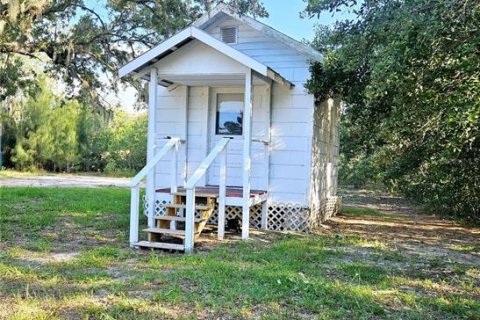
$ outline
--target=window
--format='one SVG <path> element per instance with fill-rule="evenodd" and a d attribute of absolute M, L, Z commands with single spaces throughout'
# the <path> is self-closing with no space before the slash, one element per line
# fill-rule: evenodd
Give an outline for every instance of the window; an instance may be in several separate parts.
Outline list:
<path fill-rule="evenodd" d="M 237 135 L 241 136 L 243 132 L 243 120 L 244 98 L 244 94 L 217 94 L 216 121 L 215 133 L 218 135 Z"/>
<path fill-rule="evenodd" d="M 221 31 L 221 37 L 222 41 L 228 44 L 236 44 L 237 42 L 237 28 L 235 27 L 230 27 L 226 28 L 222 28 Z"/>

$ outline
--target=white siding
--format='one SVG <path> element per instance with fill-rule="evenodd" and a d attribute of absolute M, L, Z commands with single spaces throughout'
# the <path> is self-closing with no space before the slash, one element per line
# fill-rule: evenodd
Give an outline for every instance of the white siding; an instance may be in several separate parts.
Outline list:
<path fill-rule="evenodd" d="M 229 44 L 234 48 L 275 70 L 288 80 L 293 82 L 295 81 L 304 82 L 309 76 L 308 68 L 309 64 L 305 57 L 295 50 L 280 42 L 265 35 L 240 21 L 230 17 L 224 17 L 220 21 L 204 30 L 217 39 L 221 40 L 221 29 L 227 27 L 238 27 L 238 39 L 236 44 Z"/>
<path fill-rule="evenodd" d="M 218 51 L 199 41 L 195 40 L 190 42 L 176 51 L 175 53 L 167 56 L 162 59 L 155 65 L 160 75 L 198 75 L 202 76 L 206 74 L 222 74 L 226 75 L 239 74 L 244 74 L 245 70 L 245 66 Z"/>
<path fill-rule="evenodd" d="M 166 142 L 165 137 L 169 136 L 174 137 L 179 137 L 186 140 L 186 128 L 185 123 L 186 117 L 185 112 L 185 108 L 187 101 L 187 88 L 182 86 L 170 92 L 165 88 L 159 86 L 158 91 L 155 129 L 156 153 Z M 158 163 L 155 170 L 156 174 L 156 188 L 166 187 L 170 187 L 170 162 L 171 156 L 170 154 Z M 182 144 L 179 149 L 178 166 L 178 182 L 182 184 L 182 178 L 183 170 L 182 165 L 185 161 L 185 144 Z"/>
<path fill-rule="evenodd" d="M 296 87 L 290 90 L 275 83 L 272 90 L 271 133 L 270 178 L 270 190 L 269 199 L 272 203 L 279 202 L 290 202 L 308 206 L 308 196 L 310 181 L 310 172 L 311 150 L 314 98 L 303 90 L 303 82 L 296 82 Z"/>

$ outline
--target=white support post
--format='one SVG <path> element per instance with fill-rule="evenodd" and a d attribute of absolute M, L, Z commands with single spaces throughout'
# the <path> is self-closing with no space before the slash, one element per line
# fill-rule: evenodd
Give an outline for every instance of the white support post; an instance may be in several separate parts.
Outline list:
<path fill-rule="evenodd" d="M 262 204 L 261 221 L 261 228 L 265 230 L 268 230 L 268 219 L 267 221 L 268 215 L 268 204 L 266 199 Z"/>
<path fill-rule="evenodd" d="M 178 173 L 177 172 L 178 161 L 179 143 L 178 141 L 172 149 L 171 171 L 171 192 L 172 194 L 177 192 L 177 177 Z"/>
<path fill-rule="evenodd" d="M 185 98 L 184 113 L 183 117 L 185 123 L 183 131 L 183 137 L 184 143 L 183 148 L 180 144 L 182 151 L 181 156 L 183 163 L 182 170 L 182 183 L 183 187 L 186 187 L 186 183 L 188 178 L 188 142 L 189 144 L 188 137 L 189 108 L 190 102 L 190 86 L 185 86 Z"/>
<path fill-rule="evenodd" d="M 152 68 L 150 72 L 149 94 L 148 109 L 148 122 L 147 145 L 147 164 L 151 161 L 154 156 L 155 150 L 155 137 L 156 107 L 158 84 L 158 76 L 156 68 Z M 147 175 L 146 191 L 146 195 L 148 207 L 147 214 L 148 212 L 148 227 L 154 227 L 155 223 L 154 217 L 155 211 L 155 167 Z"/>
<path fill-rule="evenodd" d="M 244 140 L 243 147 L 243 195 L 242 218 L 242 239 L 246 241 L 249 237 L 250 203 L 249 204 L 250 196 L 251 164 L 251 143 L 252 131 L 253 97 L 252 95 L 253 91 L 253 75 L 251 69 L 247 69 L 245 81 L 245 95 L 244 118 L 244 132 L 243 136 Z"/>
<path fill-rule="evenodd" d="M 186 190 L 186 209 L 185 236 L 184 245 L 185 249 L 185 253 L 189 253 L 193 252 L 194 246 L 194 230 L 195 208 L 195 188 Z"/>
<path fill-rule="evenodd" d="M 137 242 L 138 242 L 139 222 L 139 187 L 137 186 L 131 188 L 131 194 L 130 217 L 130 233 L 129 237 L 130 247 L 134 247 Z"/>
<path fill-rule="evenodd" d="M 225 216 L 226 194 L 226 187 L 227 165 L 227 151 L 225 146 L 220 155 L 220 164 L 219 197 L 218 220 L 218 239 L 223 241 L 225 230 Z"/>

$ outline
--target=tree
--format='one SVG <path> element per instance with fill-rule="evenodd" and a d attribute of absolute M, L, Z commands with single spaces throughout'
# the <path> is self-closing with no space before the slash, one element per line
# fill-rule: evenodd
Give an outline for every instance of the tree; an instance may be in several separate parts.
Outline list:
<path fill-rule="evenodd" d="M 77 101 L 69 101 L 60 108 L 56 108 L 51 111 L 51 117 L 49 122 L 49 126 L 52 130 L 52 144 L 53 148 L 50 159 L 53 164 L 53 171 L 63 171 L 70 172 L 78 157 L 77 153 L 78 149 L 77 132 L 77 127 L 78 115 L 80 107 Z"/>
<path fill-rule="evenodd" d="M 36 75 L 25 73 L 19 56 L 42 60 L 49 75 L 62 79 L 67 85 L 70 95 L 97 106 L 104 106 L 106 102 L 102 100 L 101 90 L 117 90 L 119 81 L 115 74 L 120 66 L 187 26 L 203 12 L 210 9 L 221 1 L 203 0 L 108 0 L 98 1 L 72 0 L 10 0 L 0 2 L 0 57 L 4 61 L 0 68 L 0 102 L 9 96 L 15 94 L 17 90 L 36 80 Z M 267 13 L 260 0 L 233 0 L 225 2 L 241 14 L 249 13 L 266 17 Z M 130 83 L 139 87 L 139 83 L 127 78 Z"/>
<path fill-rule="evenodd" d="M 480 5 L 479 1 L 457 0 L 382 0 L 357 2 L 353 0 L 308 0 L 305 15 L 312 17 L 323 11 L 333 12 L 347 6 L 355 9 L 356 19 L 340 22 L 332 29 L 321 29 L 314 44 L 326 54 L 323 63 L 312 65 L 313 76 L 307 87 L 321 99 L 330 96 L 341 96 L 347 105 L 342 124 L 349 126 L 344 131 L 346 139 L 342 141 L 343 168 L 350 168 L 352 173 L 362 165 L 367 165 L 373 176 L 434 209 L 465 216 L 476 217 L 480 216 L 480 39 Z"/>

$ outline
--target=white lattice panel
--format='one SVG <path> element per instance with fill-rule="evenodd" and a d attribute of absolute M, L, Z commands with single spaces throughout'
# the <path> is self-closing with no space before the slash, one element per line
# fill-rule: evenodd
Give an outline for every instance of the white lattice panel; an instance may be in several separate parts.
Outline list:
<path fill-rule="evenodd" d="M 163 205 L 167 203 L 167 201 L 163 201 L 157 200 L 155 202 L 155 216 L 161 216 L 165 215 L 166 211 Z M 145 194 L 142 198 L 143 204 L 143 210 L 144 215 L 148 217 L 148 202 Z"/>
<path fill-rule="evenodd" d="M 261 217 L 262 205 L 257 205 L 250 208 L 250 226 L 254 228 L 261 228 Z M 242 207 L 227 206 L 225 209 L 226 220 L 233 219 L 242 219 Z M 217 204 L 213 213 L 208 222 L 210 224 L 218 224 L 218 204 Z"/>
<path fill-rule="evenodd" d="M 268 213 L 267 224 L 268 230 L 284 231 L 289 230 L 306 231 L 308 228 L 308 215 L 309 209 L 297 204 L 289 203 L 276 203 L 273 205 L 269 206 Z"/>
<path fill-rule="evenodd" d="M 320 207 L 307 208 L 298 204 L 290 203 L 277 203 L 269 205 L 267 219 L 267 227 L 269 230 L 282 231 L 292 230 L 299 231 L 307 231 L 316 227 L 323 221 L 336 214 L 339 209 L 341 197 L 329 197 L 321 202 Z M 250 208 L 250 226 L 254 228 L 261 228 L 262 210 L 262 205 L 260 204 Z M 226 206 L 226 219 L 241 219 L 242 215 L 242 207 Z M 157 200 L 155 203 L 155 216 L 165 215 L 165 209 L 162 205 L 168 202 Z M 213 213 L 209 220 L 209 224 L 218 224 L 218 203 Z M 143 197 L 144 214 L 147 215 L 147 209 L 148 205 L 145 196 Z M 199 212 L 196 212 L 196 216 L 199 217 Z"/>

